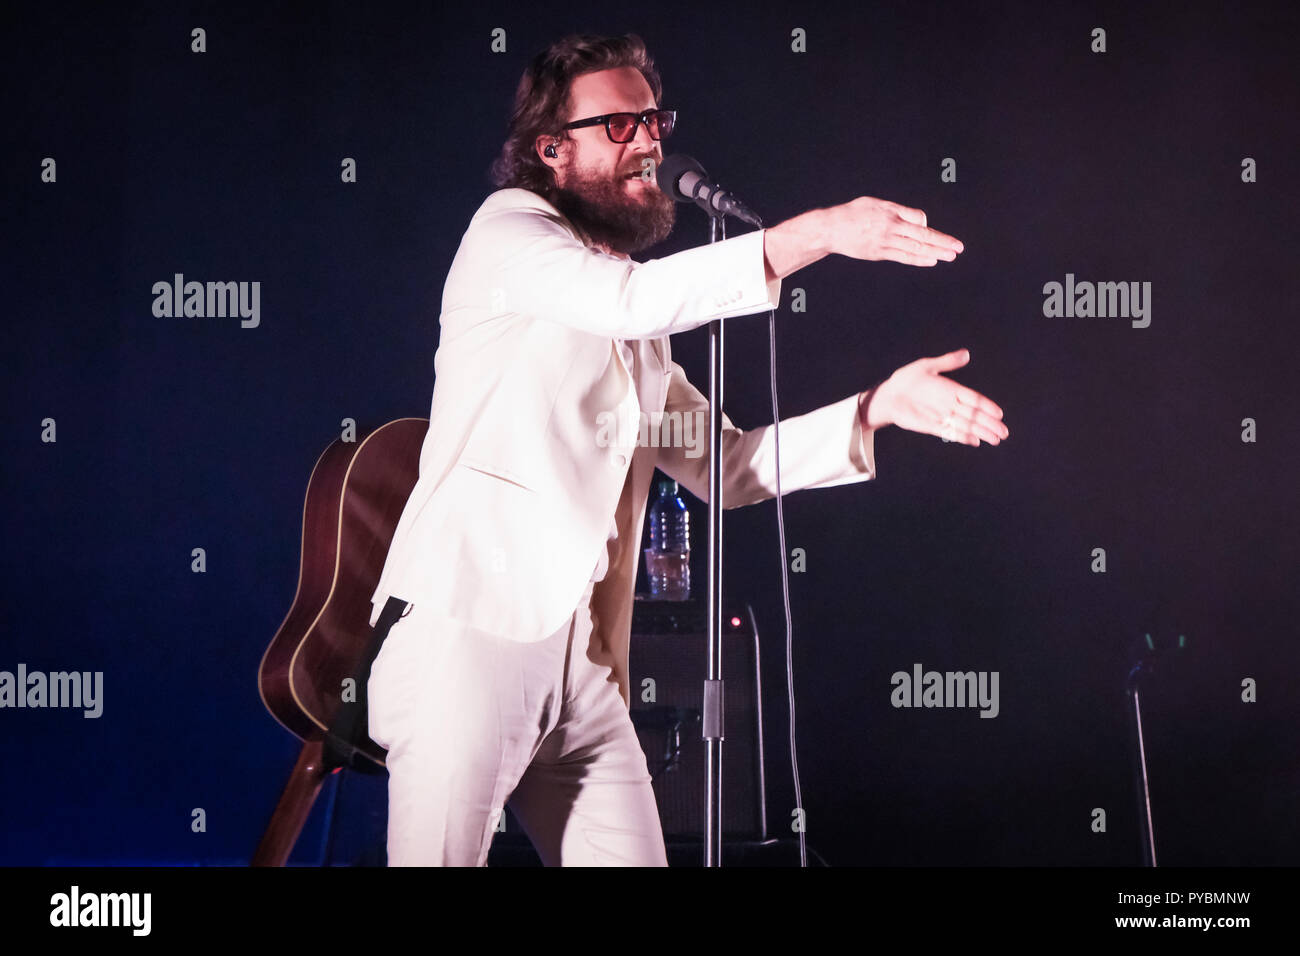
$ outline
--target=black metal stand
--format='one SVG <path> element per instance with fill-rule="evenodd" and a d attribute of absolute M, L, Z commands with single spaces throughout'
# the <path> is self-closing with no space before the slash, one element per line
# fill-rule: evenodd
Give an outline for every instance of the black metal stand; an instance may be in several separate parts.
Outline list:
<path fill-rule="evenodd" d="M 1154 641 L 1148 632 L 1139 648 L 1137 661 L 1131 668 L 1126 681 L 1126 691 L 1131 701 L 1131 723 L 1133 735 L 1132 747 L 1134 756 L 1135 786 L 1137 795 L 1139 826 L 1141 835 L 1143 866 L 1157 867 L 1146 748 L 1141 707 L 1141 691 L 1144 686 L 1149 687 L 1159 659 L 1164 656 L 1171 665 L 1183 653 L 1187 645 L 1186 635 L 1180 633 L 1175 644 Z"/>
<path fill-rule="evenodd" d="M 1156 867 L 1156 859 L 1147 763 L 1140 702 L 1140 688 L 1143 678 L 1148 672 L 1148 663 L 1142 659 L 1129 672 L 1126 689 L 1131 700 L 1132 712 L 1133 742 L 1139 823 L 1142 842 L 1143 866 Z"/>
<path fill-rule="evenodd" d="M 721 794 L 724 711 L 721 648 L 722 580 L 722 471 L 721 452 L 724 346 L 723 320 L 716 319 L 709 322 L 709 471 L 708 538 L 709 559 L 707 613 L 707 671 L 704 686 L 702 735 L 706 745 L 705 867 L 722 866 L 722 825 Z M 722 216 L 710 215 L 709 228 L 710 244 L 725 238 L 725 224 Z"/>

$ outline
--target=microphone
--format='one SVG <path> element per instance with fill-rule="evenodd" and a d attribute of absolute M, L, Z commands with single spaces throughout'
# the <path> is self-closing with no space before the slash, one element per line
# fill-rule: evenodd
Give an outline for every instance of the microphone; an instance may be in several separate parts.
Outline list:
<path fill-rule="evenodd" d="M 656 168 L 656 183 L 661 190 L 678 202 L 695 202 L 713 217 L 731 215 L 762 229 L 761 219 L 729 192 L 711 182 L 702 166 L 693 158 L 684 154 L 675 154 L 665 158 Z"/>

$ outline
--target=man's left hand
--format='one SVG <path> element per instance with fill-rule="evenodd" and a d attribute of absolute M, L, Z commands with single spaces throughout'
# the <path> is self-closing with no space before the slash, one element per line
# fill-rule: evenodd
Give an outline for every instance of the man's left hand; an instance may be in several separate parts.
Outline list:
<path fill-rule="evenodd" d="M 986 397 L 939 374 L 965 366 L 971 358 L 967 349 L 960 349 L 945 355 L 919 359 L 897 370 L 871 394 L 864 393 L 865 407 L 859 406 L 864 428 L 871 429 L 893 424 L 904 429 L 937 436 L 947 442 L 956 441 L 978 447 L 981 441 L 994 445 L 1009 437 L 1009 431 L 1002 421 L 1003 411 L 998 405 Z"/>

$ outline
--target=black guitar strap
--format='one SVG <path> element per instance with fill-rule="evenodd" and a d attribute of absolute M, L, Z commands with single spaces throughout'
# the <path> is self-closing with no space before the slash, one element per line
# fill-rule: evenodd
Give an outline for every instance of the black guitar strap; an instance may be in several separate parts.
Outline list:
<path fill-rule="evenodd" d="M 372 630 L 370 642 L 354 676 L 357 700 L 342 703 L 323 742 L 323 758 L 329 768 L 344 767 L 369 774 L 384 774 L 384 770 L 358 748 L 368 739 L 368 682 L 373 664 L 393 624 L 402 617 L 408 606 L 408 602 L 390 595 Z"/>

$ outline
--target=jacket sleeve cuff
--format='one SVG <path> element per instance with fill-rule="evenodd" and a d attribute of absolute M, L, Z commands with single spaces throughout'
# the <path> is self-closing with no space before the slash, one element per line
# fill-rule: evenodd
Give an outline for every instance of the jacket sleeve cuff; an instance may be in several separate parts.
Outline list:
<path fill-rule="evenodd" d="M 853 438 L 850 444 L 850 456 L 855 467 L 874 478 L 876 473 L 876 466 L 874 454 L 874 440 L 875 430 L 868 430 L 863 426 L 861 414 L 855 403 L 855 412 L 853 422 Z"/>
<path fill-rule="evenodd" d="M 734 243 L 734 274 L 739 278 L 737 293 L 740 299 L 716 315 L 720 318 L 751 314 L 779 307 L 782 280 L 778 277 L 768 282 L 764 246 L 766 229 L 759 229 L 727 241 Z"/>

